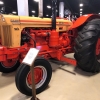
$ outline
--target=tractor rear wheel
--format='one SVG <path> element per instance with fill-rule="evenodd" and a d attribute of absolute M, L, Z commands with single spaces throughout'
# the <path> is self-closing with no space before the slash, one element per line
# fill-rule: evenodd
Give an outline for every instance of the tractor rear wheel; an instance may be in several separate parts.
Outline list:
<path fill-rule="evenodd" d="M 18 60 L 16 61 L 12 60 L 8 60 L 6 61 L 0 62 L 0 71 L 4 73 L 9 73 L 14 71 L 18 68 L 20 64 Z"/>
<path fill-rule="evenodd" d="M 96 51 L 100 51 L 100 49 L 96 50 L 96 47 L 98 43 L 98 41 L 100 38 L 100 19 L 94 19 L 88 22 L 80 28 L 80 31 L 78 32 L 78 36 L 75 40 L 76 44 L 74 49 L 75 51 L 75 52 L 74 56 L 77 61 L 77 66 L 83 70 L 89 72 L 94 72 L 92 73 L 99 72 L 100 70 L 100 64 L 97 58 Z M 99 45 L 100 47 L 100 44 Z"/>
<path fill-rule="evenodd" d="M 34 63 L 34 73 L 35 81 L 36 87 L 35 85 L 36 89 L 36 94 L 40 93 L 44 90 L 45 90 L 49 83 L 52 75 L 52 69 L 50 64 L 47 60 L 43 59 L 36 59 Z M 29 66 L 25 64 L 21 64 L 21 65 L 18 69 L 15 77 L 15 81 L 17 89 L 22 93 L 26 95 L 31 96 L 32 94 L 32 82 L 31 77 L 30 66 Z"/>

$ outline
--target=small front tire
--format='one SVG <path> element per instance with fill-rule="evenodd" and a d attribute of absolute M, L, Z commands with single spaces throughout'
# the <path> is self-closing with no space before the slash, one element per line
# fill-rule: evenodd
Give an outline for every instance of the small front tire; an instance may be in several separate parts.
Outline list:
<path fill-rule="evenodd" d="M 36 94 L 40 93 L 45 90 L 49 83 L 51 79 L 52 73 L 52 69 L 50 64 L 47 60 L 43 59 L 36 59 L 34 63 L 34 72 L 36 88 Z M 32 90 L 31 83 L 32 85 L 31 77 L 30 68 L 29 66 L 25 64 L 21 64 L 21 65 L 18 69 L 15 77 L 15 81 L 17 89 L 22 93 L 26 95 L 31 96 L 32 94 Z"/>
<path fill-rule="evenodd" d="M 6 60 L 8 61 L 0 62 L 0 71 L 4 73 L 9 73 L 14 71 L 18 69 L 16 68 L 18 68 L 20 64 L 18 60 L 15 61 L 11 60 Z"/>

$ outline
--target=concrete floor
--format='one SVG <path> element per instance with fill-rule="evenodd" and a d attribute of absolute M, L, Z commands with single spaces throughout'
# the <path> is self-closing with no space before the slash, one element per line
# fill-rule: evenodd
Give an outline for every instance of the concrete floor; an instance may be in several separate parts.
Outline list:
<path fill-rule="evenodd" d="M 96 74 L 96 75 L 89 73 L 84 72 L 79 69 L 77 69 L 70 65 L 66 65 L 51 63 L 53 68 L 53 75 L 50 83 L 48 88 L 45 91 L 38 95 L 36 96 L 41 100 L 100 100 L 100 74 Z M 14 73 L 4 74 L 0 73 L 0 100 L 30 100 L 30 97 L 28 97 L 20 93 L 16 88 L 14 81 L 14 77 L 16 72 L 12 72 Z M 73 73 L 71 73 L 67 71 L 71 71 Z M 72 56 L 71 54 L 70 56 Z"/>

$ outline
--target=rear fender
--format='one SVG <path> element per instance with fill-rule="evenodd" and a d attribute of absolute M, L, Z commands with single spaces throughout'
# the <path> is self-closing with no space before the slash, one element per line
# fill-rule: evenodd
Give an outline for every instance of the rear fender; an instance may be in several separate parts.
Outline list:
<path fill-rule="evenodd" d="M 77 28 L 84 24 L 84 23 L 96 18 L 100 18 L 100 16 L 96 14 L 87 14 L 89 15 L 84 15 L 78 18 L 74 23 L 71 28 L 74 29 L 72 28 Z"/>

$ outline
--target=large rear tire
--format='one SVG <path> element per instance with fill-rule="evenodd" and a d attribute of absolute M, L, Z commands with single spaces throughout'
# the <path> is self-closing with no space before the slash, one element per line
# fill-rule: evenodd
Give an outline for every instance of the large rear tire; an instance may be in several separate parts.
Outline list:
<path fill-rule="evenodd" d="M 45 90 L 49 83 L 51 79 L 52 73 L 52 69 L 50 64 L 47 60 L 43 59 L 36 59 L 34 63 L 34 74 L 35 78 L 36 90 L 36 94 L 40 93 Z M 25 64 L 21 64 L 21 65 L 18 69 L 15 77 L 15 81 L 17 89 L 22 93 L 26 95 L 31 96 L 32 94 L 32 85 L 31 87 L 32 83 L 30 69 L 30 67 L 29 66 Z"/>
<path fill-rule="evenodd" d="M 100 19 L 94 19 L 90 21 L 81 27 L 80 31 L 78 33 L 78 37 L 75 39 L 76 45 L 74 49 L 75 49 L 75 54 L 74 56 L 77 61 L 77 66 L 83 70 L 89 72 L 94 72 L 92 73 L 99 72 L 100 70 L 100 64 L 97 59 L 96 54 L 96 48 L 97 42 L 100 37 Z"/>

